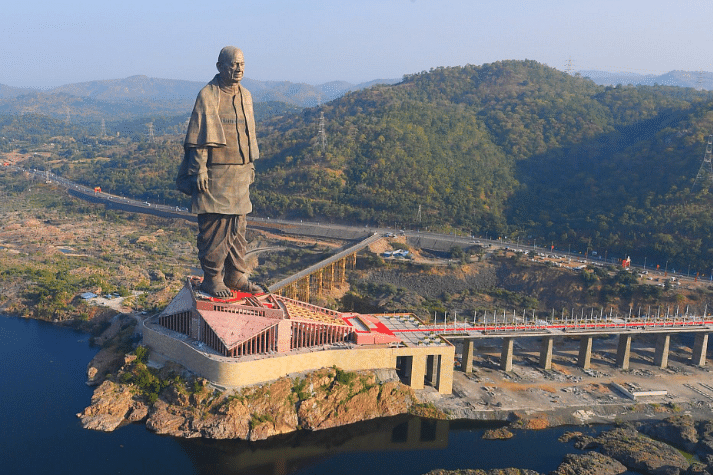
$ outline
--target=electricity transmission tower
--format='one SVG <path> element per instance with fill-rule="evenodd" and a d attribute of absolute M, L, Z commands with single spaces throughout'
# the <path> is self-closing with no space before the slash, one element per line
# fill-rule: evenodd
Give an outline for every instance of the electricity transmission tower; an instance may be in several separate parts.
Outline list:
<path fill-rule="evenodd" d="M 698 71 L 697 75 L 696 84 L 696 89 L 701 91 L 704 90 L 704 84 L 706 77 L 706 72 L 701 70 L 702 71 Z"/>
<path fill-rule="evenodd" d="M 154 127 L 152 122 L 151 122 L 147 124 L 146 123 L 148 130 L 148 141 L 151 143 L 155 142 L 154 141 Z"/>
<path fill-rule="evenodd" d="M 106 135 L 106 126 L 105 121 L 102 117 L 100 128 L 100 137 L 104 138 Z"/>
<path fill-rule="evenodd" d="M 321 146 L 322 153 L 324 154 L 326 149 L 326 133 L 325 128 L 324 113 L 320 111 L 319 132 L 319 138 Z"/>
<path fill-rule="evenodd" d="M 565 70 L 567 74 L 572 75 L 573 68 L 573 64 L 571 56 L 565 63 Z"/>
<path fill-rule="evenodd" d="M 691 189 L 692 193 L 695 189 L 696 185 L 706 180 L 713 183 L 713 165 L 712 161 L 713 155 L 713 135 L 708 135 L 704 157 L 693 185 Z"/>

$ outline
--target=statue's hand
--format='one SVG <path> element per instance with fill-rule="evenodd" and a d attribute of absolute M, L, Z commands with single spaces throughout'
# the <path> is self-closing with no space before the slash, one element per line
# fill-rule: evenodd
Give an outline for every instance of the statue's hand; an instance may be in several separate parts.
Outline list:
<path fill-rule="evenodd" d="M 198 192 L 202 193 L 208 190 L 208 175 L 206 171 L 202 173 L 197 174 L 199 175 L 195 175 L 196 183 L 196 187 L 198 191 Z"/>

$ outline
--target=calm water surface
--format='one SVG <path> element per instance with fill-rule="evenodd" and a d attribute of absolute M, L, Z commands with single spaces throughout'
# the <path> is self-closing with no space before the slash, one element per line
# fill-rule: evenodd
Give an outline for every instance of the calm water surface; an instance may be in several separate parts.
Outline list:
<path fill-rule="evenodd" d="M 576 452 L 571 445 L 556 441 L 566 428 L 518 432 L 515 438 L 505 441 L 485 441 L 480 438 L 488 426 L 467 422 L 450 422 L 423 420 L 409 417 L 389 418 L 316 433 L 302 432 L 259 443 L 195 439 L 185 440 L 155 435 L 140 424 L 124 426 L 111 433 L 83 430 L 76 415 L 88 405 L 93 391 L 85 384 L 87 364 L 98 350 L 89 346 L 88 335 L 43 322 L 0 316 L 0 448 L 0 472 L 6 474 L 132 474 L 155 473 L 220 475 L 225 474 L 330 474 L 423 474 L 435 468 L 528 468 L 544 473 L 554 470 L 567 452 Z M 584 429 L 591 432 L 603 429 Z"/>

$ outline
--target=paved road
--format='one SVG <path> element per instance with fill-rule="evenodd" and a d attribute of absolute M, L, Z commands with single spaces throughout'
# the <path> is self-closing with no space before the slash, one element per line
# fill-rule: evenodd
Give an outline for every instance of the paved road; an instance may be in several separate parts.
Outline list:
<path fill-rule="evenodd" d="M 531 246 L 502 239 L 491 239 L 465 235 L 436 233 L 418 230 L 399 230 L 387 227 L 357 226 L 324 222 L 296 221 L 255 217 L 248 217 L 248 225 L 253 228 L 298 235 L 356 241 L 360 241 L 375 233 L 381 235 L 405 236 L 409 244 L 417 248 L 447 253 L 453 246 L 466 249 L 476 246 L 482 246 L 488 249 L 508 248 L 524 252 L 534 252 L 546 255 L 553 254 L 569 259 L 575 260 L 585 265 L 596 265 L 617 264 L 617 258 L 602 259 L 601 256 L 589 257 L 576 252 L 568 252 L 548 247 L 537 246 L 535 240 Z M 7 167 L 33 175 L 36 179 L 50 181 L 66 188 L 75 196 L 92 202 L 105 204 L 107 208 L 156 215 L 162 217 L 184 219 L 196 223 L 196 215 L 192 214 L 185 208 L 151 203 L 102 192 L 96 192 L 91 188 L 78 184 L 54 174 L 39 170 L 27 169 L 12 165 Z M 649 263 L 648 267 L 631 264 L 631 269 L 639 272 L 648 271 L 660 277 L 664 276 L 664 272 L 652 270 L 656 264 Z M 686 283 L 693 283 L 695 278 L 668 270 L 666 278 L 674 276 L 679 280 Z"/>

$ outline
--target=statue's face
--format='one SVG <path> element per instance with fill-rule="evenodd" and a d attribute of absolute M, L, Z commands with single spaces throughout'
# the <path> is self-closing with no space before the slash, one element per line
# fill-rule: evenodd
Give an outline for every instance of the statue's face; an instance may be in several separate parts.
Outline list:
<path fill-rule="evenodd" d="M 236 55 L 231 55 L 224 61 L 217 63 L 217 66 L 221 80 L 225 84 L 235 84 L 240 82 L 243 77 L 245 64 L 243 54 L 234 54 Z"/>

